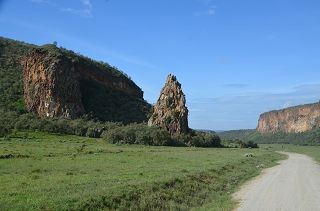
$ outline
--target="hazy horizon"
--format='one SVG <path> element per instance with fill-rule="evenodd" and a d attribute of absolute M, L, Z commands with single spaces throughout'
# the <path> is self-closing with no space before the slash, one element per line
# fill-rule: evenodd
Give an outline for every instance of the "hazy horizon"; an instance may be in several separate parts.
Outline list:
<path fill-rule="evenodd" d="M 320 2 L 313 0 L 302 1 L 276 0 L 265 1 L 205 0 L 150 1 L 108 0 L 103 1 L 77 0 L 64 1 L 60 0 L 16 0 L 6 1 L 0 0 L 0 36 L 6 37 L 39 45 L 56 42 L 61 46 L 97 60 L 105 61 L 127 73 L 144 92 L 145 99 L 151 103 L 155 103 L 169 73 L 176 75 L 181 84 L 186 97 L 189 110 L 189 124 L 191 128 L 200 129 L 223 130 L 256 128 L 259 115 L 264 112 L 295 105 L 318 102 L 320 98 L 319 92 L 320 88 L 320 49 L 320 23 Z"/>

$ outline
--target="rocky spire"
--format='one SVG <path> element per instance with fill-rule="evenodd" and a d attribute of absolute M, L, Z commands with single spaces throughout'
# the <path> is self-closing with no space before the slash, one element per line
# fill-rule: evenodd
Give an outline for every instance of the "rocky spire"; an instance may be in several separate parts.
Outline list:
<path fill-rule="evenodd" d="M 185 104 L 186 104 L 185 96 L 181 88 L 181 84 L 177 80 L 175 76 L 170 74 L 167 78 L 165 85 L 161 91 L 160 96 L 155 106 L 154 105 L 153 113 L 151 117 L 148 122 L 148 126 L 158 126 L 165 129 L 173 135 L 176 134 L 187 133 L 189 128 L 188 127 L 188 110 Z"/>

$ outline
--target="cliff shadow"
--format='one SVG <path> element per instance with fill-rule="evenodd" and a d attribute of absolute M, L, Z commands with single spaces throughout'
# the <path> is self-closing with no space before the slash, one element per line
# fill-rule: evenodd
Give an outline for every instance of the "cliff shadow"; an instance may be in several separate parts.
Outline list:
<path fill-rule="evenodd" d="M 82 96 L 82 101 L 85 111 L 94 117 L 102 121 L 124 122 L 124 124 L 133 123 L 135 122 L 139 123 L 147 121 L 151 109 L 151 105 L 145 101 L 141 99 L 130 96 L 124 92 L 112 89 L 94 81 L 90 80 L 82 79 L 80 82 L 80 88 Z"/>

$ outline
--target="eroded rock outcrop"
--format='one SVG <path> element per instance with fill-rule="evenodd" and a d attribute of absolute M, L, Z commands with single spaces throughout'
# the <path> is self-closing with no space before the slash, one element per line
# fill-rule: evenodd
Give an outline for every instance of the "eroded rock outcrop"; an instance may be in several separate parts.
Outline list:
<path fill-rule="evenodd" d="M 26 57 L 23 62 L 24 72 L 24 97 L 26 106 L 28 110 L 40 116 L 47 117 L 60 117 L 77 118 L 83 114 L 100 115 L 102 120 L 132 122 L 141 122 L 146 120 L 148 105 L 143 98 L 143 92 L 135 83 L 122 73 L 116 69 L 104 63 L 95 62 L 88 58 L 74 54 L 73 52 L 58 48 L 52 45 L 48 45 L 40 48 L 34 48 Z"/>
<path fill-rule="evenodd" d="M 76 71 L 75 66 L 69 59 L 62 59 L 52 56 L 49 52 L 42 49 L 36 49 L 24 60 L 24 97 L 26 106 L 28 110 L 37 114 L 40 116 L 53 117 L 60 117 L 60 116 L 73 118 L 79 116 L 85 112 L 81 101 L 81 97 L 79 81 L 80 76 L 78 72 Z"/>
<path fill-rule="evenodd" d="M 318 128 L 320 128 L 320 103 L 314 103 L 316 104 L 311 104 L 298 106 L 280 110 L 268 112 L 261 115 L 259 119 L 258 127 L 257 128 L 258 132 L 263 133 L 273 133 L 282 132 L 289 133 L 293 132 L 295 133 L 302 132 Z"/>
<path fill-rule="evenodd" d="M 165 85 L 161 91 L 160 96 L 156 104 L 153 109 L 153 113 L 148 123 L 149 126 L 158 126 L 162 128 L 167 130 L 171 134 L 176 134 L 187 133 L 189 129 L 188 124 L 188 110 L 186 104 L 185 96 L 181 88 L 181 84 L 177 81 L 176 77 L 170 74 L 167 78 Z"/>

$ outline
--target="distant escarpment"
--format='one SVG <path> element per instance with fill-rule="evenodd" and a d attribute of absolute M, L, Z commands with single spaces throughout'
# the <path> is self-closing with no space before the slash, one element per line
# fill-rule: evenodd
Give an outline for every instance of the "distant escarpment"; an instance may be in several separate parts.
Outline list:
<path fill-rule="evenodd" d="M 0 37 L 0 53 L 1 57 L 0 64 L 0 73 L 4 78 L 4 83 L 0 90 L 0 98 L 5 102 L 0 104 L 0 109 L 9 110 L 25 110 L 42 117 L 58 117 L 77 118 L 84 115 L 104 121 L 117 121 L 126 123 L 147 121 L 147 117 L 151 107 L 143 98 L 143 91 L 124 73 L 104 62 L 98 62 L 63 48 L 59 48 L 54 45 L 35 46 L 12 40 Z M 16 82 L 18 86 L 13 86 Z"/>
<path fill-rule="evenodd" d="M 314 129 L 320 128 L 320 103 L 316 103 L 314 104 L 310 104 L 298 106 L 293 107 L 275 111 L 271 111 L 263 114 L 260 117 L 257 129 L 258 132 L 263 133 L 275 133 L 280 132 L 291 133 L 295 133 L 308 131 Z"/>
<path fill-rule="evenodd" d="M 148 122 L 149 126 L 157 126 L 162 128 L 168 131 L 171 135 L 178 134 L 187 133 L 189 129 L 188 124 L 188 110 L 185 104 L 186 104 L 185 96 L 181 88 L 181 84 L 177 81 L 176 77 L 170 74 L 167 78 L 165 85 L 161 91 L 160 96 L 155 106 L 154 105 L 153 113 L 151 117 Z"/>

